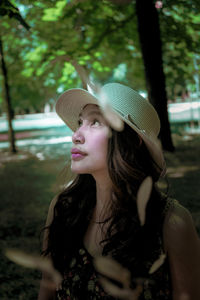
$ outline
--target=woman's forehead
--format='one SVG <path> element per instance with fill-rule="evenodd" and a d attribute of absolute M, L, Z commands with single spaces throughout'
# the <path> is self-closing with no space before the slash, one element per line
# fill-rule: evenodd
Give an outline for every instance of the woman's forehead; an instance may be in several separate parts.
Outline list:
<path fill-rule="evenodd" d="M 79 115 L 79 117 L 83 117 L 94 114 L 98 114 L 102 116 L 101 110 L 100 109 L 98 105 L 92 104 L 88 104 L 84 106 Z"/>

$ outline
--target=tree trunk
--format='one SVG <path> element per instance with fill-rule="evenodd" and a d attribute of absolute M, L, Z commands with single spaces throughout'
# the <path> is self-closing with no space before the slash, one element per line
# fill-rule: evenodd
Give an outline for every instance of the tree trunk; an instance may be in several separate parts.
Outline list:
<path fill-rule="evenodd" d="M 138 22 L 138 29 L 142 53 L 144 64 L 147 88 L 149 99 L 150 101 L 157 111 L 161 121 L 161 127 L 160 136 L 162 144 L 164 149 L 168 151 L 174 151 L 174 148 L 171 136 L 170 126 L 168 118 L 167 101 L 167 95 L 165 85 L 165 77 L 163 69 L 162 54 L 162 47 L 161 43 L 159 22 L 158 13 L 155 7 L 155 4 L 153 0 L 136 0 L 136 10 Z"/>
<path fill-rule="evenodd" d="M 17 151 L 15 145 L 15 141 L 14 132 L 12 126 L 12 112 L 11 105 L 10 92 L 9 88 L 7 71 L 5 62 L 4 57 L 3 49 L 3 45 L 1 37 L 0 38 L 0 52 L 1 60 L 2 72 L 4 80 L 5 98 L 5 104 L 7 117 L 8 123 L 8 133 L 10 145 L 9 149 L 11 153 L 16 153 Z"/>

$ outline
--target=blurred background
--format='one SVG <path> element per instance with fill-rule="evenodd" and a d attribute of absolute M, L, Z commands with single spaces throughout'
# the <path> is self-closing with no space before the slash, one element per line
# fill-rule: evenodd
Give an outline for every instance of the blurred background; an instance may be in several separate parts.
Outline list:
<path fill-rule="evenodd" d="M 177 199 L 191 211 L 197 231 L 200 235 L 200 192 L 199 188 L 200 176 L 200 85 L 199 81 L 200 69 L 200 0 L 165 0 L 161 1 L 149 0 L 104 0 L 100 1 L 86 0 L 43 0 L 39 1 L 23 0 L 0 0 L 0 7 L 0 196 L 0 299 L 36 299 L 39 286 L 40 272 L 34 269 L 29 269 L 15 264 L 5 256 L 5 250 L 9 248 L 19 249 L 31 254 L 39 254 L 41 249 L 41 231 L 44 226 L 49 204 L 51 200 L 58 191 L 65 175 L 62 170 L 67 166 L 71 144 L 71 132 L 55 114 L 55 104 L 58 97 L 64 90 L 75 87 L 86 88 L 85 73 L 94 82 L 102 84 L 109 82 L 118 82 L 130 86 L 147 98 L 154 105 L 161 119 L 161 127 L 160 138 L 167 163 L 167 176 L 159 182 L 160 189 L 168 190 L 169 195 Z"/>

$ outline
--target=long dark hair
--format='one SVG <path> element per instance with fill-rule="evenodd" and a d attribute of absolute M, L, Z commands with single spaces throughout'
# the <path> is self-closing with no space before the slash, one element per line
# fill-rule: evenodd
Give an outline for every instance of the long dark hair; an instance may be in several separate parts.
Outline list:
<path fill-rule="evenodd" d="M 156 182 L 159 177 L 158 167 L 152 159 L 143 141 L 134 130 L 132 130 L 127 124 L 121 133 L 113 130 L 108 142 L 108 153 L 107 158 L 109 175 L 112 181 L 112 188 L 113 196 L 111 200 L 111 208 L 112 214 L 109 219 L 105 220 L 103 226 L 108 225 L 105 238 L 102 242 L 103 248 L 103 255 L 110 255 L 124 266 L 129 268 L 135 276 L 144 276 L 147 272 L 147 264 L 152 262 L 157 258 L 160 247 L 160 236 L 162 236 L 163 214 L 166 202 L 166 198 L 161 195 L 156 186 Z M 96 202 L 96 183 L 92 176 L 87 174 L 77 176 L 75 180 L 59 195 L 54 210 L 54 217 L 52 223 L 48 229 L 48 246 L 44 253 L 51 255 L 55 266 L 61 273 L 68 265 L 73 255 L 83 242 L 83 238 L 89 224 L 90 218 Z M 140 224 L 137 212 L 136 199 L 137 192 L 140 185 L 147 176 L 151 176 L 154 182 L 152 192 L 146 210 L 146 221 L 144 226 L 140 226 Z"/>

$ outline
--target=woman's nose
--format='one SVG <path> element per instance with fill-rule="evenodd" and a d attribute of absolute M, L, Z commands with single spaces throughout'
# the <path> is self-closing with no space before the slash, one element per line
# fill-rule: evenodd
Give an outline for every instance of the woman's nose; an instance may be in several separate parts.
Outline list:
<path fill-rule="evenodd" d="M 75 144 L 80 144 L 78 143 L 82 144 L 86 141 L 85 140 L 84 136 L 80 130 L 80 128 L 76 131 L 75 131 L 72 137 L 72 142 Z"/>

